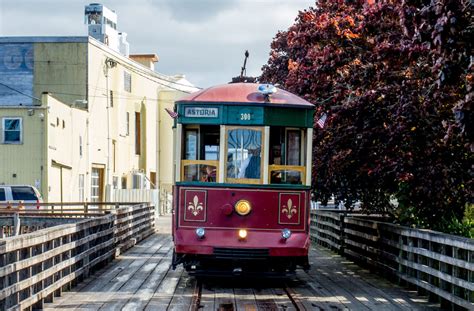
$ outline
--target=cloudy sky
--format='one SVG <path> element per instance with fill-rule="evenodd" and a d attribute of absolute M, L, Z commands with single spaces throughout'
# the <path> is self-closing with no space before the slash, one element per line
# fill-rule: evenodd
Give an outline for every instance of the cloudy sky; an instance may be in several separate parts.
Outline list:
<path fill-rule="evenodd" d="M 161 58 L 155 69 L 163 74 L 185 74 L 188 80 L 198 86 L 203 87 L 230 82 L 231 77 L 239 75 L 246 48 L 251 53 L 247 65 L 247 75 L 256 76 L 260 74 L 260 69 L 267 61 L 271 42 L 278 30 L 285 30 L 293 23 L 298 11 L 314 5 L 315 0 L 125 0 L 104 0 L 98 1 L 118 13 L 118 30 L 127 33 L 131 53 L 155 53 Z M 79 36 L 87 34 L 87 29 L 84 23 L 84 5 L 95 1 L 67 0 L 0 0 L 0 36 Z"/>

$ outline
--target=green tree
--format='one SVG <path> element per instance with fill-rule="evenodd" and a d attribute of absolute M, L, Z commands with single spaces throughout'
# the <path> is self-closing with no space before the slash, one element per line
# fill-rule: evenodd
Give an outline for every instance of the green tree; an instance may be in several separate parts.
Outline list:
<path fill-rule="evenodd" d="M 300 12 L 294 24 L 286 31 L 278 33 L 271 45 L 270 57 L 259 81 L 276 83 L 316 104 L 315 119 L 327 112 L 329 116 L 326 127 L 315 129 L 313 159 L 313 188 L 317 198 L 324 201 L 334 194 L 349 205 L 355 200 L 361 200 L 365 209 L 369 211 L 395 212 L 405 224 L 414 224 L 427 228 L 446 230 L 444 223 L 462 219 L 465 207 L 472 197 L 472 152 L 470 148 L 469 120 L 470 102 L 472 95 L 472 72 L 473 26 L 469 0 L 414 0 L 394 1 L 320 0 L 316 6 Z M 397 198 L 398 209 L 390 205 L 391 198 Z"/>

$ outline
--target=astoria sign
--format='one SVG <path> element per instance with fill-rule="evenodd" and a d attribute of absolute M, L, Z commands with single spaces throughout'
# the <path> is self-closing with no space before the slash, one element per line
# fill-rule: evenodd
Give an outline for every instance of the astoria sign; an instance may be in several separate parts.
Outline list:
<path fill-rule="evenodd" d="M 210 118 L 218 118 L 218 108 L 200 107 L 185 107 L 184 116 L 187 117 Z"/>

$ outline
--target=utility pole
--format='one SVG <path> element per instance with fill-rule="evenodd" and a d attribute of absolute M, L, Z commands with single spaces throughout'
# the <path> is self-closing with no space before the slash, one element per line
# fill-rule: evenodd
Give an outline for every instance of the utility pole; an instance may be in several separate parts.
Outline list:
<path fill-rule="evenodd" d="M 117 66 L 117 62 L 112 59 L 107 57 L 105 61 L 105 65 L 104 72 L 106 79 L 106 111 L 107 133 L 107 151 L 106 186 L 106 191 L 110 191 L 110 149 L 111 144 L 110 129 L 110 119 L 109 112 L 110 108 L 109 81 L 109 69 Z"/>

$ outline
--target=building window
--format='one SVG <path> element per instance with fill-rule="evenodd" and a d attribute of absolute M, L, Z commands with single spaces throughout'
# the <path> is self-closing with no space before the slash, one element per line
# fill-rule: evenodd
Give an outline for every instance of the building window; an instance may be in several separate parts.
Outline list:
<path fill-rule="evenodd" d="M 113 95 L 113 91 L 111 89 L 110 94 L 110 107 L 113 107 L 114 106 L 114 102 L 113 99 L 114 99 Z"/>
<path fill-rule="evenodd" d="M 125 71 L 124 72 L 124 90 L 128 92 L 131 92 L 131 74 Z"/>
<path fill-rule="evenodd" d="M 118 178 L 117 176 L 113 176 L 113 181 L 112 186 L 113 184 L 113 189 L 118 189 Z"/>
<path fill-rule="evenodd" d="M 79 136 L 79 153 L 81 159 L 83 155 L 83 145 L 82 136 Z"/>
<path fill-rule="evenodd" d="M 62 127 L 64 130 L 65 126 L 65 120 L 62 120 Z"/>
<path fill-rule="evenodd" d="M 139 112 L 135 112 L 135 153 L 136 155 L 140 155 L 141 153 L 141 125 L 140 114 Z"/>
<path fill-rule="evenodd" d="M 79 174 L 79 183 L 78 187 L 79 193 L 79 202 L 83 202 L 85 201 L 84 192 L 84 174 Z"/>
<path fill-rule="evenodd" d="M 3 143 L 6 144 L 18 144 L 22 143 L 22 119 L 20 118 L 3 118 L 2 126 L 3 130 Z"/>
<path fill-rule="evenodd" d="M 127 189 L 127 177 L 125 176 L 121 178 L 121 189 Z"/>
<path fill-rule="evenodd" d="M 128 137 L 130 130 L 130 113 L 128 112 L 126 112 L 126 134 Z"/>

